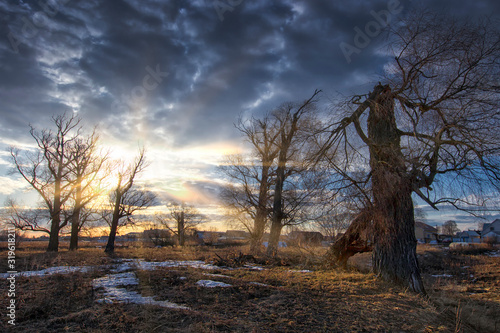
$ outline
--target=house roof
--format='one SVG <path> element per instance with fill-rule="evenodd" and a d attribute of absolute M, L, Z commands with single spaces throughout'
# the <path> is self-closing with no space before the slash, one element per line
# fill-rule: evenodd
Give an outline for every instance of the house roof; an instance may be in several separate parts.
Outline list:
<path fill-rule="evenodd" d="M 422 222 L 415 222 L 415 227 L 417 227 L 421 228 L 425 231 L 428 232 L 437 233 L 437 229 L 429 225 Z"/>
<path fill-rule="evenodd" d="M 490 223 L 484 223 L 483 226 L 481 233 L 483 236 L 491 231 L 496 232 L 494 233 L 500 234 L 500 219 L 497 219 Z M 489 229 L 493 226 L 494 230 Z"/>
<path fill-rule="evenodd" d="M 471 230 L 467 230 L 469 231 L 465 231 L 458 233 L 459 238 L 460 237 L 478 237 L 480 236 L 479 232 Z"/>

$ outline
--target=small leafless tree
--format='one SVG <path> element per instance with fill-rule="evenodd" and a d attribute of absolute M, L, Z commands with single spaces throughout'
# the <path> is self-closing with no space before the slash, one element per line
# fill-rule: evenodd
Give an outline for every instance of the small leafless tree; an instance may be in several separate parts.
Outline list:
<path fill-rule="evenodd" d="M 460 231 L 458 227 L 456 222 L 452 220 L 449 220 L 445 222 L 442 227 L 442 233 L 445 235 L 453 236 L 454 235 L 458 232 Z"/>
<path fill-rule="evenodd" d="M 145 150 L 141 149 L 138 156 L 132 164 L 128 165 L 120 161 L 114 168 L 116 170 L 116 182 L 112 191 L 109 197 L 109 209 L 103 209 L 103 218 L 110 226 L 110 231 L 107 244 L 105 250 L 106 253 L 113 253 L 118 227 L 135 222 L 132 218 L 133 214 L 139 210 L 145 209 L 153 205 L 156 199 L 153 193 L 133 186 L 134 182 L 139 174 L 144 171 L 145 167 L 147 166 L 145 158 Z"/>
<path fill-rule="evenodd" d="M 168 214 L 157 214 L 155 217 L 157 222 L 168 230 L 172 232 L 177 238 L 179 246 L 184 246 L 185 244 L 187 234 L 191 231 L 195 231 L 196 226 L 206 221 L 206 216 L 198 211 L 194 206 L 184 203 L 172 202 L 167 205 Z"/>

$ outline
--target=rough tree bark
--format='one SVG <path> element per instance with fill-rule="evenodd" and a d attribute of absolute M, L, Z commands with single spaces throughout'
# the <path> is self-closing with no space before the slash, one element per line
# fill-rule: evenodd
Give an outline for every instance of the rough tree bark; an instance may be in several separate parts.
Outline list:
<path fill-rule="evenodd" d="M 415 224 L 412 197 L 412 184 L 406 172 L 404 157 L 401 148 L 399 131 L 396 124 L 394 110 L 394 100 L 389 87 L 385 85 L 384 89 L 370 105 L 368 121 L 368 138 L 371 142 L 370 146 L 370 165 L 372 173 L 372 189 L 374 205 L 374 237 L 373 266 L 374 272 L 386 280 L 395 282 L 401 285 L 405 285 L 411 290 L 418 293 L 426 294 L 421 277 L 416 252 L 417 241 L 415 237 L 414 228 Z"/>
<path fill-rule="evenodd" d="M 338 263 L 345 268 L 347 266 L 347 262 L 350 257 L 358 253 L 367 252 L 372 251 L 373 237 L 372 215 L 370 209 L 366 209 L 358 214 L 354 219 L 345 232 L 331 247 L 327 255 L 329 258 Z"/>
<path fill-rule="evenodd" d="M 116 194 L 113 213 L 111 224 L 110 232 L 105 250 L 105 253 L 114 253 L 116 235 L 118 227 L 118 225 L 120 217 L 120 211 L 122 199 L 122 193 L 117 188 L 116 193 Z"/>
<path fill-rule="evenodd" d="M 278 167 L 276 171 L 276 179 L 274 195 L 273 208 L 273 213 L 272 217 L 270 235 L 267 251 L 267 255 L 271 256 L 275 256 L 277 253 L 279 245 L 279 239 L 283 225 L 282 222 L 284 217 L 283 208 L 283 189 L 285 177 L 285 170 L 287 150 L 289 143 L 283 140 L 282 145 L 283 146 L 280 152 L 278 159 Z"/>
<path fill-rule="evenodd" d="M 268 204 L 267 206 L 269 188 L 269 184 L 268 180 L 269 176 L 269 170 L 273 160 L 269 161 L 264 157 L 262 165 L 262 170 L 260 183 L 258 200 L 258 204 L 256 208 L 256 213 L 254 221 L 254 229 L 251 235 L 250 246 L 250 253 L 256 254 L 260 252 L 261 244 L 265 230 L 266 223 L 268 212 Z"/>
<path fill-rule="evenodd" d="M 185 222 L 184 211 L 181 211 L 180 216 L 178 223 L 178 238 L 179 246 L 184 246 L 185 244 Z"/>
<path fill-rule="evenodd" d="M 75 192 L 76 190 L 75 197 L 75 204 L 73 212 L 71 219 L 71 233 L 69 250 L 74 251 L 78 249 L 78 240 L 80 228 L 80 216 L 82 208 L 82 176 L 78 175 L 76 187 Z"/>

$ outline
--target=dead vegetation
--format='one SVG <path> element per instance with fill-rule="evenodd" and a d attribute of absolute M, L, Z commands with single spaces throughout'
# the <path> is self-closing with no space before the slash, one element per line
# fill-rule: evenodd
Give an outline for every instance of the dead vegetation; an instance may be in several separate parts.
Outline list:
<path fill-rule="evenodd" d="M 118 249 L 113 257 L 104 256 L 101 250 L 85 249 L 76 253 L 63 251 L 56 254 L 22 251 L 18 254 L 19 270 L 30 270 L 62 265 L 76 266 L 87 265 L 104 267 L 90 272 L 17 279 L 17 330 L 39 332 L 256 332 L 496 332 L 500 326 L 500 258 L 451 252 L 429 247 L 419 249 L 421 268 L 429 295 L 427 299 L 377 280 L 373 275 L 352 267 L 346 270 L 327 269 L 320 261 L 324 249 L 285 249 L 279 261 L 266 261 L 262 258 L 245 256 L 245 248 L 210 249 L 197 247 L 188 249 L 166 248 Z M 106 265 L 119 258 L 140 258 L 150 261 L 179 260 L 203 260 L 221 264 L 229 269 L 206 270 L 184 267 L 164 268 L 148 271 L 135 271 L 140 284 L 132 287 L 144 296 L 154 296 L 157 301 L 164 300 L 187 306 L 191 310 L 176 310 L 147 305 L 125 304 L 101 304 L 95 302 L 97 296 L 91 281 L 108 273 Z M 196 285 L 198 280 L 212 280 L 228 283 L 231 287 L 207 288 Z M 0 331 L 6 331 L 10 328 L 4 319 L 0 325 Z M 0 307 L 5 308 L 7 299 L 0 298 Z M 246 264 L 265 268 L 261 270 L 247 268 Z"/>

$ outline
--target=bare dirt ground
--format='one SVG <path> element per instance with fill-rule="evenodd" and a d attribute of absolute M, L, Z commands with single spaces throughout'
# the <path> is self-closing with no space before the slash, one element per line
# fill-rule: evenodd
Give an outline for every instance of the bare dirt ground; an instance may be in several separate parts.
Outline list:
<path fill-rule="evenodd" d="M 118 249 L 113 257 L 105 256 L 101 249 L 85 248 L 75 252 L 63 250 L 54 254 L 44 253 L 42 248 L 16 250 L 16 267 L 18 271 L 33 271 L 59 266 L 93 266 L 87 271 L 42 276 L 18 277 L 16 281 L 16 325 L 14 329 L 9 325 L 3 309 L 0 331 L 39 332 L 498 332 L 500 328 L 500 258 L 487 251 L 479 253 L 453 252 L 431 247 L 419 247 L 421 266 L 429 300 L 376 279 L 369 271 L 369 254 L 353 258 L 353 268 L 346 271 L 328 267 L 321 259 L 325 249 L 285 249 L 278 260 L 259 259 L 255 262 L 244 263 L 236 260 L 246 248 L 231 248 L 221 249 L 198 247 L 184 249 L 160 248 L 138 248 Z M 116 276 L 116 267 L 127 268 L 123 263 L 132 263 L 126 274 L 134 278 L 135 284 L 120 286 L 121 290 L 144 298 L 151 297 L 157 304 L 170 303 L 181 305 L 182 309 L 130 302 L 103 301 L 103 290 L 94 282 L 107 276 Z M 161 266 L 167 260 L 197 260 L 234 266 L 206 269 L 185 265 Z M 199 281 L 221 282 L 228 286 L 209 288 Z M 0 308 L 6 309 L 8 298 L 1 297 Z M 6 260 L 0 260 L 0 272 L 6 272 Z M 148 270 L 146 265 L 140 263 L 154 262 L 159 264 Z M 6 294 L 7 281 L 3 280 L 1 294 Z M 7 253 L 3 251 L 0 258 L 7 258 Z M 143 261 L 121 261 L 135 258 Z"/>

